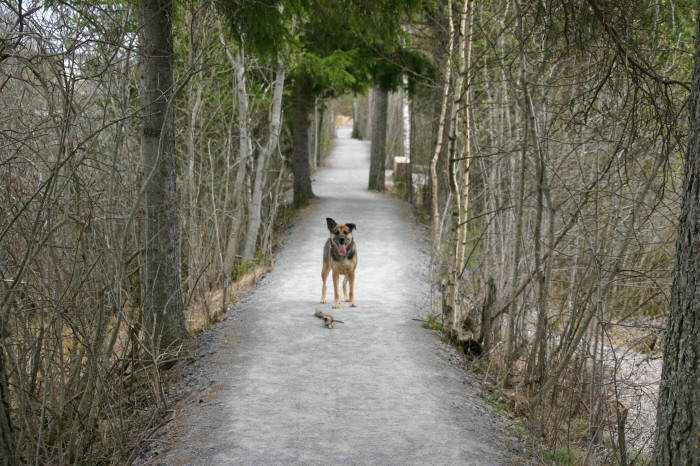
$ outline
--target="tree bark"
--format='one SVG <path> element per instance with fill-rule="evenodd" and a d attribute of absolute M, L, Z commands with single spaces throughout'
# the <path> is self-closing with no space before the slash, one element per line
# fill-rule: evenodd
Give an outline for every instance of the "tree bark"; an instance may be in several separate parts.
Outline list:
<path fill-rule="evenodd" d="M 438 248 L 438 235 L 440 220 L 438 197 L 439 192 L 438 169 L 438 165 L 443 148 L 443 137 L 445 129 L 447 110 L 449 98 L 449 83 L 451 79 L 452 63 L 451 57 L 453 44 L 452 13 L 451 15 L 452 5 L 451 0 L 448 0 L 447 8 L 449 19 L 448 24 L 450 29 L 449 36 L 448 52 L 445 61 L 445 85 L 441 88 L 442 92 L 439 116 L 437 123 L 437 133 L 435 149 L 431 160 L 430 169 L 431 191 L 431 203 L 433 246 L 435 252 Z"/>
<path fill-rule="evenodd" d="M 700 464 L 700 242 L 700 126 L 698 120 L 700 113 L 700 10 L 699 6 L 695 38 L 695 57 L 692 81 L 688 145 L 676 250 L 676 263 L 671 291 L 669 313 L 664 345 L 664 358 L 656 421 L 656 434 L 654 452 L 654 463 L 658 465 L 675 464 Z"/>
<path fill-rule="evenodd" d="M 546 175 L 545 153 L 540 142 L 541 138 L 539 128 L 539 124 L 529 86 L 527 63 L 524 52 L 525 44 L 524 20 L 520 2 L 516 0 L 517 26 L 519 40 L 522 44 L 520 48 L 520 80 L 522 88 L 522 100 L 523 114 L 528 120 L 528 128 L 531 134 L 532 144 L 536 158 L 535 171 L 537 185 L 535 217 L 533 239 L 534 259 L 537 290 L 537 325 L 524 381 L 526 386 L 534 379 L 541 383 L 544 379 L 544 370 L 546 355 L 545 337 L 549 296 L 543 258 L 543 237 L 542 228 L 544 220 L 545 200 L 548 196 L 548 185 Z"/>
<path fill-rule="evenodd" d="M 358 99 L 357 95 L 353 95 L 353 123 L 352 138 L 357 139 L 361 139 L 359 123 L 358 118 L 359 118 L 358 103 Z"/>
<path fill-rule="evenodd" d="M 294 204 L 297 208 L 302 206 L 310 199 L 315 197 L 311 184 L 309 158 L 309 147 L 308 138 L 309 128 L 308 105 L 309 97 L 304 89 L 304 85 L 297 84 L 292 114 L 293 151 L 294 159 L 294 165 L 293 169 L 294 181 L 293 189 L 294 199 Z"/>
<path fill-rule="evenodd" d="M 520 254 L 523 235 L 523 216 L 525 193 L 525 176 L 527 145 L 527 141 L 529 130 L 529 121 L 526 117 L 523 122 L 524 127 L 522 131 L 522 142 L 518 172 L 518 190 L 516 220 L 515 242 L 513 248 L 513 257 L 511 281 L 511 291 L 510 306 L 508 318 L 508 333 L 506 349 L 506 365 L 508 369 L 506 377 L 504 381 L 504 385 L 510 385 L 510 378 L 512 374 L 510 368 L 516 357 L 516 350 L 518 346 L 516 342 L 517 285 L 519 278 Z M 519 40 L 519 51 L 521 66 L 524 66 L 525 44 L 523 40 Z M 519 26 L 523 16 L 518 16 Z"/>
<path fill-rule="evenodd" d="M 449 147 L 448 152 L 449 158 L 448 162 L 449 184 L 454 200 L 452 216 L 452 245 L 454 253 L 450 261 L 449 274 L 445 289 L 446 295 L 444 299 L 447 305 L 443 312 L 443 324 L 447 333 L 456 332 L 456 338 L 459 332 L 458 323 L 459 317 L 458 302 L 459 289 L 458 282 L 464 262 L 467 236 L 467 217 L 469 197 L 469 168 L 470 146 L 469 133 L 470 129 L 469 112 L 469 95 L 468 82 L 465 89 L 464 82 L 469 71 L 471 52 L 471 28 L 473 16 L 472 0 L 465 0 L 460 13 L 460 26 L 458 32 L 458 67 L 454 87 L 455 93 L 454 102 L 451 109 Z M 458 188 L 460 159 L 457 155 L 457 131 L 460 114 L 463 119 L 463 139 L 464 145 L 461 189 Z"/>
<path fill-rule="evenodd" d="M 321 103 L 319 107 L 318 103 L 316 104 L 317 109 L 314 121 L 315 123 L 314 158 L 314 167 L 317 168 L 320 166 L 322 157 L 323 134 L 323 130 L 324 118 L 326 111 L 325 103 Z M 331 116 L 333 113 L 331 110 Z"/>
<path fill-rule="evenodd" d="M 459 104 L 464 106 L 462 121 L 462 127 L 464 151 L 463 155 L 461 197 L 459 217 L 459 232 L 457 248 L 457 262 L 462 269 L 459 274 L 460 279 L 465 266 L 468 227 L 467 223 L 469 211 L 472 210 L 470 193 L 471 189 L 470 178 L 470 173 L 472 161 L 471 156 L 471 97 L 470 93 L 471 85 L 470 75 L 471 71 L 472 41 L 474 13 L 474 0 L 465 0 L 462 13 L 461 27 L 460 66 L 460 74 L 463 80 L 463 89 Z"/>
<path fill-rule="evenodd" d="M 178 205 L 176 184 L 174 135 L 172 5 L 171 0 L 142 0 L 140 4 L 141 64 L 141 101 L 143 109 L 142 120 L 141 157 L 144 181 L 144 218 L 143 222 L 144 280 L 143 314 L 144 328 L 148 334 L 149 343 L 157 354 L 160 348 L 168 348 L 189 338 L 184 318 L 180 284 Z"/>
<path fill-rule="evenodd" d="M 497 290 L 493 277 L 489 277 L 487 283 L 487 290 L 482 309 L 482 315 L 481 330 L 478 341 L 483 344 L 483 352 L 487 354 L 491 351 L 492 343 L 492 325 L 491 316 L 496 298 Z"/>
<path fill-rule="evenodd" d="M 436 162 L 436 177 L 429 177 L 430 191 L 430 196 L 439 196 L 433 204 L 444 205 L 446 198 L 449 193 L 448 166 L 448 140 L 450 128 L 450 118 L 441 120 L 442 104 L 442 98 L 445 94 L 449 95 L 451 91 L 452 70 L 437 66 L 435 73 L 435 85 L 433 104 L 433 118 L 432 137 L 433 141 L 440 150 Z M 438 59 L 444 59 L 451 66 L 454 42 L 454 26 L 452 16 L 452 2 L 447 0 L 437 0 L 436 5 L 436 11 L 432 18 L 435 38 L 434 56 Z M 446 107 L 445 111 L 450 113 L 452 103 L 449 98 L 445 103 Z M 436 187 L 432 188 L 432 182 L 438 183 Z"/>
<path fill-rule="evenodd" d="M 227 252 L 227 274 L 228 272 L 228 264 L 232 264 L 238 256 L 240 235 L 244 227 L 245 208 L 247 195 L 247 191 L 244 186 L 248 171 L 248 161 L 252 153 L 252 144 L 248 127 L 248 99 L 245 68 L 245 50 L 240 47 L 235 58 L 231 56 L 229 58 L 233 63 L 236 79 L 237 109 L 237 118 L 239 137 L 239 149 L 238 168 L 233 189 L 233 196 L 235 203 L 231 233 L 228 241 Z"/>
<path fill-rule="evenodd" d="M 281 121 L 281 106 L 283 94 L 285 75 L 284 64 L 280 62 L 274 86 L 272 106 L 270 110 L 270 134 L 266 145 L 258 158 L 257 163 L 255 180 L 246 238 L 243 251 L 243 261 L 250 261 L 254 253 L 261 221 L 261 213 L 263 189 L 266 168 L 273 152 L 276 148 L 279 140 Z"/>
<path fill-rule="evenodd" d="M 371 155 L 370 164 L 369 181 L 368 186 L 370 190 L 380 191 L 384 191 L 385 187 L 386 153 L 386 134 L 388 103 L 388 93 L 385 89 L 384 91 L 378 83 L 375 87 L 374 113 L 373 115 L 372 126 Z"/>
<path fill-rule="evenodd" d="M 2 337 L 4 330 L 2 317 L 0 314 L 0 456 L 2 464 L 13 465 L 18 464 L 18 461 L 14 439 L 14 433 L 12 421 L 10 413 L 10 401 L 7 376 L 5 364 L 5 350 Z"/>
<path fill-rule="evenodd" d="M 188 162 L 187 179 L 183 184 L 187 187 L 187 195 L 188 207 L 185 213 L 184 243 L 184 253 L 188 264 L 185 289 L 190 293 L 194 293 L 194 285 L 200 272 L 198 264 L 201 253 L 201 244 L 199 230 L 199 211 L 198 206 L 200 185 L 196 182 L 197 176 L 195 166 L 199 149 L 197 145 L 199 138 L 197 132 L 197 124 L 203 103 L 203 85 L 200 80 L 194 78 L 189 81 L 187 94 L 192 105 L 188 108 L 187 157 Z M 188 68 L 194 70 L 198 54 L 193 35 L 189 35 L 188 52 Z M 194 18 L 188 20 L 194 22 Z"/>

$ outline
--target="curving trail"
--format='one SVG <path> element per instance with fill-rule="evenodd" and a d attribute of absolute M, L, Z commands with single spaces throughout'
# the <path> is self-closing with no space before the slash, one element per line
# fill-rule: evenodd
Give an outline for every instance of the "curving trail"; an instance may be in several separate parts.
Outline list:
<path fill-rule="evenodd" d="M 185 369 L 185 376 L 200 383 L 177 407 L 175 418 L 157 444 L 163 451 L 145 462 L 157 464 L 431 464 L 501 464 L 518 462 L 502 420 L 476 394 L 478 384 L 452 361 L 455 354 L 412 318 L 428 313 L 427 248 L 405 205 L 389 196 L 368 192 L 369 142 L 350 139 L 350 128 L 341 128 L 333 153 L 315 176 L 314 192 L 320 198 L 303 211 L 276 256 L 276 266 L 207 338 L 211 341 L 198 349 L 200 359 Z M 359 260 L 356 277 L 356 309 L 343 302 L 340 309 L 332 309 L 332 279 L 328 283 L 329 303 L 320 305 L 322 249 L 328 235 L 325 218 L 357 223 L 355 234 Z M 317 308 L 345 322 L 330 330 L 313 314 Z"/>

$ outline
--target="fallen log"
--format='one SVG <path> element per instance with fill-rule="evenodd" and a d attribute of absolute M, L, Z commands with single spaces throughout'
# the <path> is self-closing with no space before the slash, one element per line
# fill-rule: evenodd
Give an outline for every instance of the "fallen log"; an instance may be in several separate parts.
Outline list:
<path fill-rule="evenodd" d="M 345 323 L 342 321 L 340 321 L 333 318 L 333 316 L 324 313 L 317 309 L 316 308 L 315 316 L 325 320 L 325 323 L 328 328 L 331 329 L 333 328 L 333 324 L 334 322 L 341 323 Z"/>

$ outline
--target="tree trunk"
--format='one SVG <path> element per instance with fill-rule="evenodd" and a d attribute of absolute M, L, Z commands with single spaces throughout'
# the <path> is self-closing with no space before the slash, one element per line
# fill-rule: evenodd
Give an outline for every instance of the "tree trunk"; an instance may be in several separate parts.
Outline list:
<path fill-rule="evenodd" d="M 517 358 L 516 330 L 517 310 L 517 286 L 519 278 L 520 255 L 523 235 L 523 220 L 525 193 L 525 179 L 527 146 L 529 133 L 529 119 L 523 118 L 522 141 L 519 166 L 518 171 L 516 218 L 516 229 L 514 237 L 512 270 L 510 307 L 508 318 L 508 334 L 506 348 L 506 360 L 507 374 L 504 380 L 504 385 L 509 386 L 512 373 L 511 366 Z M 519 52 L 521 64 L 521 74 L 525 72 L 523 71 L 525 52 L 525 44 L 521 37 L 519 43 Z M 522 17 L 518 16 L 518 25 L 522 27 L 520 24 Z"/>
<path fill-rule="evenodd" d="M 368 186 L 370 190 L 380 191 L 384 191 L 385 185 L 386 155 L 386 134 L 388 103 L 388 92 L 383 90 L 378 83 L 375 87 L 375 100 L 372 124 L 371 157 L 370 164 L 369 181 Z"/>
<path fill-rule="evenodd" d="M 314 102 L 313 127 L 313 139 L 310 143 L 309 151 L 311 155 L 310 160 L 310 166 L 312 170 L 316 171 L 318 168 L 318 134 L 319 130 L 318 117 L 318 98 L 316 98 Z"/>
<path fill-rule="evenodd" d="M 323 153 L 322 154 L 323 136 L 322 138 L 323 130 L 323 122 L 325 114 L 325 104 L 322 103 L 319 108 L 318 103 L 316 107 L 317 107 L 316 116 L 314 120 L 315 124 L 314 158 L 315 162 L 314 163 L 315 168 L 320 166 Z M 331 113 L 332 116 L 332 110 Z"/>
<path fill-rule="evenodd" d="M 188 207 L 185 213 L 184 244 L 184 251 L 187 263 L 187 275 L 185 279 L 185 288 L 190 294 L 194 292 L 194 285 L 200 272 L 198 265 L 201 254 L 201 244 L 199 231 L 199 210 L 198 206 L 200 184 L 196 181 L 197 175 L 195 168 L 198 152 L 197 141 L 198 143 L 197 124 L 203 101 L 202 97 L 204 85 L 194 76 L 190 81 L 187 94 L 192 105 L 188 110 L 187 153 L 188 166 L 187 173 L 187 180 L 183 183 L 187 188 L 187 195 Z M 188 68 L 194 70 L 198 52 L 192 36 L 190 34 L 188 48 Z M 193 23 L 195 19 L 190 19 Z"/>
<path fill-rule="evenodd" d="M 261 221 L 261 213 L 263 189 L 266 168 L 269 160 L 272 154 L 277 147 L 280 132 L 281 106 L 283 94 L 285 75 L 284 65 L 280 63 L 276 78 L 274 85 L 272 107 L 270 111 L 270 134 L 266 145 L 258 158 L 257 163 L 253 194 L 250 214 L 249 215 L 247 233 L 243 253 L 243 262 L 250 261 L 254 253 Z"/>
<path fill-rule="evenodd" d="M 433 103 L 433 118 L 432 137 L 433 141 L 440 150 L 436 162 L 436 177 L 429 177 L 430 196 L 438 196 L 434 204 L 444 205 L 446 197 L 449 193 L 448 166 L 448 140 L 450 128 L 450 118 L 441 120 L 442 104 L 442 96 L 451 93 L 452 69 L 442 68 L 438 66 L 435 72 L 435 87 Z M 447 0 L 437 0 L 436 5 L 436 11 L 433 18 L 433 23 L 435 38 L 434 56 L 439 59 L 443 57 L 451 67 L 454 42 L 454 25 L 452 17 L 452 2 Z M 452 101 L 449 99 L 445 102 L 447 115 L 451 112 Z M 438 183 L 436 187 L 432 188 L 432 182 Z"/>
<path fill-rule="evenodd" d="M 537 288 L 537 324 L 524 381 L 526 386 L 533 380 L 541 384 L 544 379 L 544 370 L 546 354 L 545 338 L 548 306 L 548 295 L 546 275 L 544 268 L 543 254 L 542 227 L 544 221 L 545 199 L 548 195 L 548 185 L 546 175 L 545 155 L 540 140 L 539 124 L 529 88 L 527 64 L 524 52 L 526 36 L 524 30 L 523 17 L 520 2 L 516 1 L 518 39 L 522 44 L 520 48 L 520 78 L 522 89 L 523 113 L 528 122 L 528 128 L 531 134 L 533 148 L 536 156 L 535 173 L 537 182 L 536 205 L 533 239 L 534 266 Z M 539 392 L 532 390 L 532 395 Z M 533 406 L 538 404 L 533 402 Z"/>
<path fill-rule="evenodd" d="M 302 207 L 310 199 L 314 198 L 315 196 L 312 190 L 310 174 L 308 133 L 309 131 L 308 102 L 309 98 L 303 84 L 301 86 L 297 85 L 292 113 L 293 152 L 294 158 L 293 172 L 294 178 L 293 190 L 295 207 Z"/>
<path fill-rule="evenodd" d="M 484 353 L 487 354 L 492 350 L 492 318 L 493 306 L 496 300 L 497 290 L 493 277 L 489 277 L 487 283 L 487 290 L 482 309 L 482 315 L 481 330 L 479 340 L 482 344 Z"/>
<path fill-rule="evenodd" d="M 18 464 L 18 459 L 16 455 L 16 447 L 15 445 L 12 421 L 10 413 L 10 400 L 5 362 L 5 351 L 2 337 L 4 330 L 2 317 L 0 314 L 0 456 L 2 464 L 13 465 Z"/>
<path fill-rule="evenodd" d="M 353 95 L 353 123 L 352 138 L 357 139 L 361 139 L 359 124 L 358 117 L 359 119 L 358 103 L 358 99 L 357 95 Z"/>
<path fill-rule="evenodd" d="M 244 226 L 244 221 L 247 190 L 243 190 L 248 171 L 247 167 L 252 151 L 252 144 L 248 128 L 248 100 L 245 70 L 245 51 L 241 46 L 235 58 L 231 57 L 235 70 L 236 80 L 237 107 L 239 139 L 239 151 L 238 168 L 233 190 L 233 196 L 235 203 L 232 228 L 227 249 L 227 263 L 232 263 L 239 251 L 239 239 Z"/>
<path fill-rule="evenodd" d="M 654 452 L 654 463 L 658 465 L 675 464 L 700 464 L 700 220 L 700 128 L 698 120 L 700 101 L 700 11 L 699 7 L 695 38 L 695 59 L 692 80 L 688 146 L 676 251 L 676 263 L 671 291 L 669 314 L 664 345 L 664 358 L 656 421 L 656 434 Z"/>
<path fill-rule="evenodd" d="M 167 348 L 189 338 L 184 319 L 180 283 L 178 212 L 176 185 L 174 137 L 172 2 L 168 0 L 143 0 L 140 4 L 141 38 L 141 101 L 143 109 L 142 120 L 141 155 L 144 180 L 144 219 L 143 223 L 144 279 L 143 317 L 150 344 L 157 354 L 160 348 Z"/>
<path fill-rule="evenodd" d="M 459 274 L 460 279 L 464 268 L 468 231 L 467 223 L 471 200 L 470 195 L 471 140 L 471 97 L 470 92 L 471 82 L 470 78 L 471 66 L 472 36 L 474 13 L 474 0 L 466 0 L 463 7 L 461 25 L 462 34 L 460 50 L 460 74 L 463 80 L 463 89 L 459 104 L 464 106 L 462 122 L 462 128 L 464 149 L 462 169 L 462 176 L 461 197 L 459 217 L 459 234 L 457 248 L 457 261 L 462 268 Z"/>
<path fill-rule="evenodd" d="M 439 238 L 438 236 L 440 220 L 438 196 L 439 194 L 438 165 L 443 146 L 443 135 L 445 130 L 447 110 L 449 98 L 449 83 L 451 79 L 452 63 L 451 57 L 453 48 L 452 9 L 452 2 L 448 0 L 447 10 L 449 18 L 448 23 L 450 31 L 449 36 L 448 52 L 445 61 L 445 85 L 441 88 L 442 92 L 439 116 L 437 123 L 437 132 L 435 149 L 431 160 L 430 169 L 431 191 L 432 234 L 433 236 L 433 251 L 437 251 Z"/>
<path fill-rule="evenodd" d="M 468 82 L 465 89 L 464 82 L 469 71 L 471 51 L 472 0 L 467 0 L 463 3 L 460 15 L 460 23 L 458 43 L 458 72 L 454 83 L 455 99 L 451 109 L 449 147 L 448 152 L 449 158 L 448 162 L 449 184 L 454 200 L 452 216 L 452 239 L 451 243 L 454 253 L 450 261 L 448 280 L 445 287 L 446 296 L 443 300 L 447 303 L 443 317 L 443 325 L 448 335 L 454 331 L 454 337 L 459 338 L 458 320 L 462 319 L 458 310 L 459 280 L 465 257 L 467 233 L 468 229 L 466 224 L 469 198 L 469 167 L 470 145 L 469 136 L 470 126 L 468 109 L 469 105 L 469 95 Z M 461 114 L 463 119 L 463 136 L 464 146 L 461 190 L 458 187 L 460 162 L 457 153 L 457 126 Z"/>

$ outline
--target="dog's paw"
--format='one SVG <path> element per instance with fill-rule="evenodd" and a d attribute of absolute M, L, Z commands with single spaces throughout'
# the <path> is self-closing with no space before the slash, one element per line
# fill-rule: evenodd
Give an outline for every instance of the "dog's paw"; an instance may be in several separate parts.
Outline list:
<path fill-rule="evenodd" d="M 320 303 L 323 304 L 327 303 L 327 300 L 326 299 L 322 299 L 321 298 Z"/>
<path fill-rule="evenodd" d="M 350 303 L 350 306 L 353 307 L 357 307 L 357 303 L 353 301 L 353 302 Z"/>
<path fill-rule="evenodd" d="M 335 302 L 332 307 L 335 308 L 340 308 L 340 304 L 339 302 Z"/>

